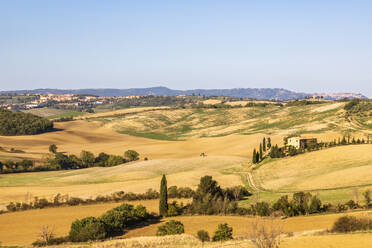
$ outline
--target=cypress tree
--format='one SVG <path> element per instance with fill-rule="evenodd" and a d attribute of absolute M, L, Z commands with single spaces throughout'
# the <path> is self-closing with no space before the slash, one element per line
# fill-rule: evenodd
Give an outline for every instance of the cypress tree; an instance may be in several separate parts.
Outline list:
<path fill-rule="evenodd" d="M 167 187 L 167 181 L 165 175 L 163 174 L 161 182 L 160 191 L 159 208 L 159 214 L 164 217 L 167 216 L 168 208 L 168 204 Z"/>
<path fill-rule="evenodd" d="M 259 152 L 256 152 L 256 163 L 259 163 L 260 161 L 259 156 Z"/>
<path fill-rule="evenodd" d="M 263 157 L 263 154 L 262 145 L 260 142 L 259 155 L 259 160 L 261 161 Z"/>
<path fill-rule="evenodd" d="M 272 138 L 268 137 L 267 142 L 267 148 L 270 149 L 271 147 L 271 139 Z"/>
<path fill-rule="evenodd" d="M 263 151 L 266 152 L 266 139 L 264 136 L 263 141 L 263 145 L 262 143 Z"/>
<path fill-rule="evenodd" d="M 252 160 L 253 164 L 257 163 L 256 158 L 256 149 L 254 149 L 253 152 Z"/>

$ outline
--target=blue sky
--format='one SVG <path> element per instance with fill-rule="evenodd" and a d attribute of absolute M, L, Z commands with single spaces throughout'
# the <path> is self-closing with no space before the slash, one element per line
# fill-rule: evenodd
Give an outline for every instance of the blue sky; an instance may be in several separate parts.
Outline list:
<path fill-rule="evenodd" d="M 91 0 L 33 1 L 5 0 L 0 2 L 0 90 L 44 88 L 119 88 L 165 86 L 176 89 L 254 87 L 273 87 L 305 92 L 360 92 L 372 97 L 372 1 L 260 1 L 193 0 L 183 1 L 98 1 Z"/>

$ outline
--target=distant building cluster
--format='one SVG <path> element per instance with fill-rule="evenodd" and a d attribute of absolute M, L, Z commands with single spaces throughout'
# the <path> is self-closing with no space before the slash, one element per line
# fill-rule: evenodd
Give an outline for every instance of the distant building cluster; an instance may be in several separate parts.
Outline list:
<path fill-rule="evenodd" d="M 0 108 L 11 110 L 23 110 L 35 108 L 48 107 L 59 107 L 63 108 L 65 107 L 69 108 L 80 107 L 93 107 L 96 105 L 106 104 L 110 104 L 121 99 L 135 99 L 141 96 L 135 96 L 105 97 L 90 95 L 59 94 L 18 94 L 16 95 L 0 95 Z"/>

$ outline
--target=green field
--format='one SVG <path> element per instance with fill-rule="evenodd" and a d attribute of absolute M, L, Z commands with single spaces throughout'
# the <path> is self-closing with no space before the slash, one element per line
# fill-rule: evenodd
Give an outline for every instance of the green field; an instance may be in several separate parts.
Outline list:
<path fill-rule="evenodd" d="M 85 114 L 87 113 L 71 110 L 66 110 L 50 108 L 36 108 L 24 111 L 24 112 L 28 113 L 32 113 L 32 114 L 50 119 L 56 119 L 66 117 L 73 117 L 80 116 Z"/>

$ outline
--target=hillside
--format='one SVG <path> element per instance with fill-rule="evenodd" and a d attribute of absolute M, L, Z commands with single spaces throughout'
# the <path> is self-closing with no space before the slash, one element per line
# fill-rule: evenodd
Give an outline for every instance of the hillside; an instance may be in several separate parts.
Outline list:
<path fill-rule="evenodd" d="M 200 108 L 168 110 L 166 109 L 155 111 L 142 112 L 131 115 L 119 116 L 112 116 L 92 118 L 92 120 L 101 122 L 103 126 L 121 133 L 142 137 L 163 140 L 181 140 L 204 137 L 219 137 L 234 134 L 240 134 L 247 135 L 264 133 L 268 135 L 310 134 L 323 134 L 327 132 L 338 132 L 338 136 L 328 138 L 337 138 L 344 134 L 352 132 L 359 132 L 364 133 L 371 130 L 370 125 L 355 118 L 345 118 L 344 103 L 334 102 L 326 102 L 321 104 L 279 106 L 271 104 L 263 106 L 257 106 L 241 108 Z M 85 118 L 91 119 L 88 114 Z"/>
<path fill-rule="evenodd" d="M 372 156 L 369 154 L 372 148 L 372 145 L 351 145 L 347 146 L 337 147 L 286 158 L 278 159 L 274 159 L 265 163 L 257 169 L 253 171 L 255 182 L 264 189 L 288 192 L 294 192 L 304 190 L 310 190 L 314 191 L 350 187 L 359 187 L 372 185 L 372 176 L 369 172 L 372 168 Z"/>
<path fill-rule="evenodd" d="M 8 136 L 19 135 L 31 135 L 38 134 L 54 130 L 53 129 L 53 123 L 48 120 L 34 115 L 29 113 L 23 113 L 21 112 L 17 113 L 2 109 L 0 109 L 0 135 Z"/>

